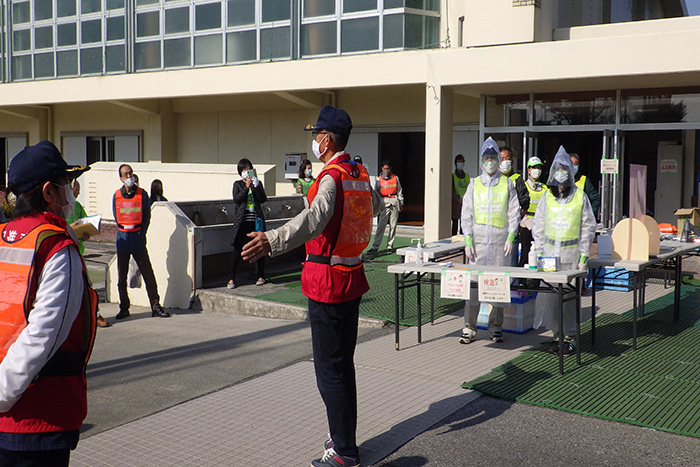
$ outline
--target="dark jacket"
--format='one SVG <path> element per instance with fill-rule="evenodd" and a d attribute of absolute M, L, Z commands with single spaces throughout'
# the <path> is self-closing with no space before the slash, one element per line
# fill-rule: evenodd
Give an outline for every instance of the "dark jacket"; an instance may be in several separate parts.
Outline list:
<path fill-rule="evenodd" d="M 530 203 L 530 197 L 529 192 L 525 184 L 525 180 L 523 176 L 514 177 L 515 173 L 513 173 L 508 177 L 514 181 L 517 194 L 521 210 L 526 211 L 528 210 Z"/>
<path fill-rule="evenodd" d="M 234 203 L 234 207 L 232 231 L 231 244 L 233 244 L 242 222 L 246 203 L 248 196 L 248 189 L 245 184 L 245 180 L 238 180 L 233 183 L 232 194 Z M 260 182 L 256 188 L 251 184 L 251 189 L 253 196 L 255 208 L 258 217 L 263 218 L 263 230 L 265 230 L 265 220 L 263 211 L 260 205 L 267 201 L 267 197 L 262 182 Z"/>
<path fill-rule="evenodd" d="M 590 177 L 586 177 L 586 180 L 584 186 L 584 192 L 588 197 L 595 217 L 598 218 L 599 211 L 601 203 L 600 199 L 600 195 L 591 181 Z M 581 177 L 581 173 L 577 173 L 575 177 L 575 181 L 579 181 Z"/>

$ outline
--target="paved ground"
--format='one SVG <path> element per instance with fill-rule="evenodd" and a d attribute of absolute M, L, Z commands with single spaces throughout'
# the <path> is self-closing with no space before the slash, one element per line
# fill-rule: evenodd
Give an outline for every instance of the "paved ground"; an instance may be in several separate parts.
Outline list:
<path fill-rule="evenodd" d="M 315 388 L 307 323 L 215 313 L 174 312 L 172 319 L 150 318 L 146 309 L 133 309 L 134 317 L 99 331 L 88 373 L 90 409 L 82 440 L 72 457 L 72 466 L 267 465 L 305 465 L 320 452 L 327 431 L 322 403 Z M 506 334 L 506 343 L 497 346 L 484 339 L 466 346 L 456 343 L 463 318 L 449 315 L 424 328 L 424 343 L 417 345 L 415 328 L 401 331 L 402 351 L 394 351 L 393 336 L 387 329 L 366 329 L 356 354 L 359 395 L 359 440 L 365 465 L 406 466 L 507 465 L 696 465 L 700 454 L 700 440 L 521 404 L 513 404 L 462 389 L 459 384 L 489 371 L 493 367 L 547 341 L 547 335 L 532 331 L 523 335 Z M 624 311 L 631 306 L 631 293 L 605 292 L 597 296 L 602 311 Z M 647 301 L 670 291 L 659 284 L 650 284 Z M 102 313 L 114 324 L 116 305 L 103 305 Z M 103 253 L 89 258 L 97 268 Z M 584 298 L 583 307 L 590 306 L 590 298 Z"/>

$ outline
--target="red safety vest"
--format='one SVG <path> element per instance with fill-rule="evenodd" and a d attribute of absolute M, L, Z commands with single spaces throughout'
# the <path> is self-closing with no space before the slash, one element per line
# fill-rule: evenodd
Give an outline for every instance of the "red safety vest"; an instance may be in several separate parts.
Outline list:
<path fill-rule="evenodd" d="M 83 262 L 83 277 L 85 284 L 81 310 L 72 325 L 67 339 L 42 369 L 12 408 L 7 413 L 0 413 L 0 432 L 11 433 L 42 433 L 79 430 L 87 413 L 87 403 L 85 369 L 94 343 L 96 324 L 97 294 L 89 285 Z M 38 279 L 46 262 L 59 250 L 74 243 L 63 228 L 37 220 L 38 224 L 22 237 L 17 239 L 12 233 L 13 223 L 0 225 L 0 293 L 0 309 L 2 313 L 2 322 L 0 326 L 0 359 L 4 359 L 9 349 L 27 325 L 38 286 Z"/>
<path fill-rule="evenodd" d="M 115 192 L 115 208 L 116 220 L 119 230 L 125 232 L 134 232 L 140 230 L 142 222 L 143 190 L 138 186 L 134 198 L 127 198 L 123 197 L 121 188 Z"/>
<path fill-rule="evenodd" d="M 337 193 L 334 214 L 321 234 L 316 238 L 306 243 L 307 258 L 302 273 L 302 292 L 310 299 L 325 303 L 338 303 L 354 299 L 364 294 L 369 288 L 362 263 L 362 252 L 369 243 L 373 217 L 371 191 L 368 173 L 363 165 L 351 163 L 349 154 L 339 155 L 337 161 L 324 168 L 308 191 L 308 197 L 310 205 L 317 194 L 320 181 L 324 175 L 330 175 L 336 183 Z"/>
<path fill-rule="evenodd" d="M 397 194 L 397 179 L 396 175 L 392 174 L 390 178 L 385 180 L 383 177 L 379 176 L 380 188 L 380 193 L 382 197 L 387 198 L 394 198 Z"/>

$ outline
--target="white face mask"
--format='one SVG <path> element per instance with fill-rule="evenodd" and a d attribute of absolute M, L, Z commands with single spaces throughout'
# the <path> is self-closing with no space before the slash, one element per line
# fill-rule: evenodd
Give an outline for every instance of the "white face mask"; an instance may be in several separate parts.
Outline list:
<path fill-rule="evenodd" d="M 133 176 L 125 179 L 123 182 L 126 187 L 130 188 L 135 185 L 135 180 Z"/>
<path fill-rule="evenodd" d="M 575 176 L 578 172 L 579 166 L 575 165 L 574 166 L 574 174 Z"/>
<path fill-rule="evenodd" d="M 554 176 L 554 179 L 561 184 L 565 183 L 569 178 L 568 172 L 562 171 L 557 171 Z"/>
<path fill-rule="evenodd" d="M 241 176 L 244 180 L 248 178 L 248 170 L 245 170 L 241 172 Z"/>
<path fill-rule="evenodd" d="M 69 217 L 73 212 L 75 208 L 75 204 L 76 202 L 73 191 L 70 184 L 63 185 L 59 185 L 53 184 L 62 187 L 64 191 L 66 202 L 67 204 L 61 206 L 62 211 L 64 219 Z"/>
<path fill-rule="evenodd" d="M 320 151 L 320 143 L 316 141 L 316 139 L 315 138 L 312 142 L 312 151 L 319 161 L 324 154 L 325 154 L 328 149 L 328 146 L 326 149 L 322 154 Z M 325 137 L 320 141 L 323 142 L 328 135 L 327 134 L 323 136 Z"/>
<path fill-rule="evenodd" d="M 542 173 L 542 170 L 540 169 L 531 169 L 530 174 L 533 180 L 539 180 L 540 177 Z"/>
<path fill-rule="evenodd" d="M 512 167 L 512 161 L 506 160 L 502 160 L 499 167 L 502 173 L 509 173 Z"/>
<path fill-rule="evenodd" d="M 309 169 L 306 169 L 305 173 L 307 178 L 310 177 L 311 177 L 312 173 L 312 168 L 307 168 Z"/>
<path fill-rule="evenodd" d="M 464 166 L 464 162 L 457 162 L 456 165 L 456 169 L 459 170 L 463 170 Z"/>
<path fill-rule="evenodd" d="M 482 167 L 483 167 L 487 174 L 492 175 L 496 172 L 498 166 L 496 161 L 490 160 L 489 160 L 482 163 Z"/>

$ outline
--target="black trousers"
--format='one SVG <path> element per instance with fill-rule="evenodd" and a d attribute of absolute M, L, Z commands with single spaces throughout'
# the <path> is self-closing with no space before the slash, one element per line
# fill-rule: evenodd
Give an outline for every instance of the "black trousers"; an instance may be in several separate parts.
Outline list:
<path fill-rule="evenodd" d="M 461 218 L 453 218 L 452 221 L 451 225 L 451 229 L 452 235 L 457 235 L 458 231 L 461 231 Z"/>
<path fill-rule="evenodd" d="M 127 289 L 127 279 L 130 257 L 133 256 L 137 264 L 145 284 L 151 308 L 152 309 L 160 303 L 156 281 L 148 253 L 146 248 L 140 252 L 131 254 L 127 253 L 117 253 L 118 281 L 118 286 L 120 306 L 120 310 L 129 310 L 130 306 L 130 302 Z"/>
<path fill-rule="evenodd" d="M 524 227 L 519 227 L 519 232 L 521 244 L 521 255 L 518 267 L 522 267 L 526 264 L 528 264 L 528 255 L 530 251 L 531 247 L 531 243 L 533 240 L 532 231 Z"/>
<path fill-rule="evenodd" d="M 311 329 L 314 364 L 318 389 L 326 407 L 327 417 L 334 450 L 340 455 L 359 458 L 359 452 L 356 442 L 357 412 L 357 397 L 354 360 L 354 355 L 357 338 L 360 297 L 341 303 L 322 303 L 309 299 L 308 304 Z"/>
<path fill-rule="evenodd" d="M 233 247 L 233 251 L 231 259 L 230 277 L 235 283 L 237 270 L 240 262 L 243 246 L 251 240 L 247 235 L 249 233 L 255 231 L 255 222 L 242 222 L 234 240 Z M 264 278 L 264 273 L 265 257 L 259 259 L 255 262 L 259 279 L 260 278 Z"/>
<path fill-rule="evenodd" d="M 14 451 L 0 448 L 0 466 L 7 467 L 65 467 L 69 465 L 70 453 L 70 449 L 51 450 L 41 451 Z"/>

